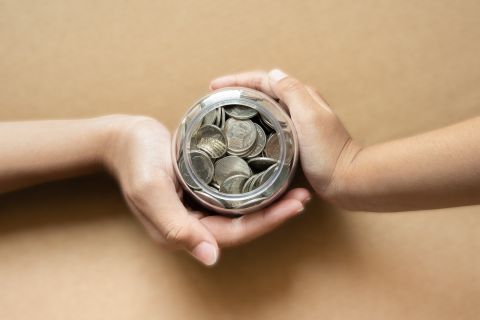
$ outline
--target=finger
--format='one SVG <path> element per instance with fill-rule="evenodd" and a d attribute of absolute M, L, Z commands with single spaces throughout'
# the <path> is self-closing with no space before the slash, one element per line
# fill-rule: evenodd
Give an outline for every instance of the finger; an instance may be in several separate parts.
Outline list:
<path fill-rule="evenodd" d="M 312 95 L 312 90 L 296 79 L 287 75 L 287 74 L 277 68 L 268 73 L 270 86 L 277 97 L 287 105 L 294 122 L 299 122 L 298 126 L 306 125 L 314 120 L 318 119 L 331 114 L 328 107 L 324 101 L 318 96 L 314 98 Z"/>
<path fill-rule="evenodd" d="M 290 191 L 279 201 L 267 208 L 238 218 L 231 218 L 219 216 L 211 216 L 200 220 L 212 233 L 221 247 L 234 246 L 250 241 L 274 229 L 288 220 L 300 214 L 304 210 L 304 205 L 310 198 L 310 194 L 307 189 L 299 188 Z"/>
<path fill-rule="evenodd" d="M 277 98 L 274 92 L 270 86 L 270 84 L 267 72 L 263 71 L 251 71 L 235 74 L 227 75 L 213 80 L 210 85 L 210 88 L 214 90 L 220 88 L 232 86 L 236 86 L 245 87 L 261 91 L 272 97 L 276 99 Z"/>
<path fill-rule="evenodd" d="M 177 196 L 174 184 L 168 175 L 160 175 L 152 178 L 146 178 L 144 182 L 139 184 L 129 196 L 137 208 L 161 234 L 169 244 L 176 246 L 182 247 L 186 250 L 198 260 L 206 265 L 214 265 L 218 259 L 219 253 L 218 245 L 214 237 L 204 225 L 197 219 L 194 216 L 190 215 Z"/>

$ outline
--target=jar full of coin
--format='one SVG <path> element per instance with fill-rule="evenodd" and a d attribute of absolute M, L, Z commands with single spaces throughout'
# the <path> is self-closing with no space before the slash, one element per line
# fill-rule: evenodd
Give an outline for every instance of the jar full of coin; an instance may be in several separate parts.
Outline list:
<path fill-rule="evenodd" d="M 224 214 L 244 214 L 255 211 L 270 204 L 286 190 L 294 174 L 298 160 L 298 142 L 296 132 L 290 117 L 280 104 L 262 92 L 247 88 L 231 87 L 213 91 L 199 100 L 188 110 L 174 136 L 173 151 L 174 169 L 183 188 L 196 200 L 209 209 Z"/>

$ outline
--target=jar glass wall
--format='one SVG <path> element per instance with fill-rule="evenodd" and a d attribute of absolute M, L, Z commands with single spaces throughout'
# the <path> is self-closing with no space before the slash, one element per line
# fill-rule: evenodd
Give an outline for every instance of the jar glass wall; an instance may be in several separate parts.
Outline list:
<path fill-rule="evenodd" d="M 287 188 L 294 174 L 298 160 L 298 141 L 293 123 L 283 108 L 273 99 L 261 92 L 249 88 L 233 87 L 214 91 L 197 101 L 187 112 L 175 133 L 172 152 L 175 171 L 182 186 L 192 197 L 209 209 L 225 214 L 245 214 L 259 209 L 269 204 L 279 197 Z"/>

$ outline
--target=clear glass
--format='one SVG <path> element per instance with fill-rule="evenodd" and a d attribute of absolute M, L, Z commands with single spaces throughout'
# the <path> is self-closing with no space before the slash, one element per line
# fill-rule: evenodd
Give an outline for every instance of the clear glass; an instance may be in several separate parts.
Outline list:
<path fill-rule="evenodd" d="M 175 172 L 183 188 L 196 200 L 209 209 L 224 214 L 244 214 L 258 210 L 270 204 L 286 190 L 292 179 L 298 162 L 298 141 L 295 129 L 289 116 L 279 103 L 260 91 L 241 87 L 230 87 L 213 91 L 196 102 L 187 112 L 173 136 L 172 151 Z M 258 116 L 272 129 L 271 135 L 277 135 L 278 141 L 278 159 L 267 180 L 253 190 L 243 193 L 233 194 L 222 192 L 205 183 L 196 173 L 192 164 L 192 158 L 190 152 L 196 150 L 196 145 L 192 143 L 192 139 L 204 122 L 205 116 L 216 109 L 234 105 L 250 107 L 258 112 Z M 186 175 L 189 181 L 189 185 L 186 181 Z"/>

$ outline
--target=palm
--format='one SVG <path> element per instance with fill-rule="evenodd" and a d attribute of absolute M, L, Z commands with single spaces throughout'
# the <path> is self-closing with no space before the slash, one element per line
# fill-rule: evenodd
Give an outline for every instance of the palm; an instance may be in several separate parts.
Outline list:
<path fill-rule="evenodd" d="M 114 147 L 116 155 L 115 171 L 129 206 L 139 219 L 152 237 L 160 243 L 183 247 L 192 252 L 200 242 L 207 242 L 222 247 L 240 244 L 266 233 L 300 212 L 303 208 L 303 204 L 310 196 L 306 189 L 299 188 L 291 190 L 279 201 L 270 207 L 242 217 L 234 218 L 211 215 L 204 211 L 193 211 L 186 208 L 182 202 L 181 190 L 173 169 L 171 153 L 171 138 L 167 129 L 154 119 L 142 118 L 132 124 L 116 142 Z"/>

